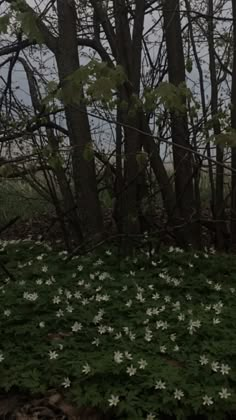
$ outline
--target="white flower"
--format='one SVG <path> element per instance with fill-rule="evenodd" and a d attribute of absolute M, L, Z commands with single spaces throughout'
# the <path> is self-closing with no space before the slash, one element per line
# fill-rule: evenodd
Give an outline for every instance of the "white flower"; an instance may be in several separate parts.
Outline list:
<path fill-rule="evenodd" d="M 117 351 L 115 352 L 114 353 L 114 361 L 118 364 L 122 363 L 123 361 L 123 353 L 119 352 L 121 351 Z"/>
<path fill-rule="evenodd" d="M 86 298 L 81 301 L 81 302 L 84 307 L 86 305 L 89 304 L 89 300 Z"/>
<path fill-rule="evenodd" d="M 213 318 L 213 325 L 221 324 L 219 323 L 221 322 L 219 318 Z"/>
<path fill-rule="evenodd" d="M 119 396 L 116 396 L 112 394 L 110 398 L 108 399 L 109 405 L 110 406 L 116 406 L 119 402 Z"/>
<path fill-rule="evenodd" d="M 77 332 L 81 330 L 82 328 L 82 324 L 77 322 L 77 321 L 71 326 L 73 327 L 71 327 L 73 332 Z"/>
<path fill-rule="evenodd" d="M 37 279 L 36 282 L 37 285 L 42 285 L 43 284 L 43 280 L 41 279 Z"/>
<path fill-rule="evenodd" d="M 8 309 L 4 311 L 4 315 L 7 317 L 9 317 L 11 314 L 11 310 Z"/>
<path fill-rule="evenodd" d="M 83 364 L 82 371 L 82 373 L 87 374 L 91 372 L 91 368 L 87 362 L 84 366 Z"/>
<path fill-rule="evenodd" d="M 174 352 L 178 352 L 179 350 L 179 346 L 177 345 L 176 344 L 173 350 Z"/>
<path fill-rule="evenodd" d="M 44 258 L 42 257 L 46 254 L 42 254 L 40 255 L 39 255 L 35 258 L 40 261 Z"/>
<path fill-rule="evenodd" d="M 191 319 L 189 322 L 188 331 L 189 329 L 189 334 L 191 335 L 197 330 L 195 329 L 199 329 L 201 325 L 201 324 L 200 320 L 195 320 L 195 321 Z"/>
<path fill-rule="evenodd" d="M 100 325 L 98 328 L 99 335 L 100 333 L 101 335 L 106 333 L 107 329 L 108 328 L 104 325 Z"/>
<path fill-rule="evenodd" d="M 83 269 L 83 266 L 81 265 L 80 264 L 77 268 L 77 269 L 80 273 Z"/>
<path fill-rule="evenodd" d="M 0 364 L 4 359 L 4 357 L 2 352 L 0 352 Z"/>
<path fill-rule="evenodd" d="M 145 298 L 143 296 L 141 292 L 138 292 L 136 296 L 136 298 L 139 302 L 144 303 L 145 302 Z"/>
<path fill-rule="evenodd" d="M 77 299 L 81 299 L 82 296 L 80 292 L 78 291 L 74 293 L 74 297 Z"/>
<path fill-rule="evenodd" d="M 231 369 L 229 365 L 225 364 L 221 364 L 220 371 L 222 375 L 226 375 L 229 374 L 230 369 Z"/>
<path fill-rule="evenodd" d="M 206 395 L 202 398 L 203 400 L 203 405 L 207 405 L 208 406 L 213 405 L 213 401 L 212 397 L 210 397 Z"/>
<path fill-rule="evenodd" d="M 146 418 L 146 420 L 155 420 L 156 418 L 156 416 L 151 413 L 149 413 Z"/>
<path fill-rule="evenodd" d="M 175 301 L 177 302 L 172 303 L 172 311 L 179 311 L 181 306 L 180 302 L 179 301 Z M 182 320 L 184 319 L 179 319 Z"/>
<path fill-rule="evenodd" d="M 58 304 L 62 301 L 61 300 L 60 296 L 54 296 L 53 299 L 53 304 Z"/>
<path fill-rule="evenodd" d="M 131 360 L 132 360 L 133 357 L 132 356 L 128 351 L 125 351 L 124 354 L 126 358 L 126 359 Z"/>
<path fill-rule="evenodd" d="M 214 286 L 214 288 L 216 291 L 220 291 L 222 286 L 218 283 L 217 282 Z"/>
<path fill-rule="evenodd" d="M 154 300 L 158 300 L 160 296 L 158 293 L 156 293 L 152 295 L 152 299 Z"/>
<path fill-rule="evenodd" d="M 211 366 L 212 371 L 217 372 L 218 371 L 220 367 L 218 362 L 213 362 L 212 361 Z"/>
<path fill-rule="evenodd" d="M 145 341 L 150 342 L 152 339 L 153 335 L 151 330 L 147 327 L 146 326 L 145 333 L 145 338 L 144 336 Z"/>
<path fill-rule="evenodd" d="M 205 355 L 201 355 L 203 356 L 200 356 L 200 362 L 201 366 L 207 365 L 209 361 Z"/>
<path fill-rule="evenodd" d="M 164 345 L 160 346 L 160 352 L 162 353 L 166 353 L 167 348 L 165 347 L 167 346 Z"/>
<path fill-rule="evenodd" d="M 58 353 L 55 351 L 50 350 L 49 352 L 49 356 L 50 360 L 53 360 L 54 358 L 54 360 L 58 358 Z"/>
<path fill-rule="evenodd" d="M 176 389 L 174 393 L 174 398 L 180 400 L 183 396 L 184 398 L 184 392 L 181 390 Z"/>
<path fill-rule="evenodd" d="M 71 305 L 67 305 L 66 310 L 67 312 L 72 313 L 74 309 Z"/>
<path fill-rule="evenodd" d="M 45 265 L 44 265 L 41 270 L 42 272 L 46 273 L 48 271 L 48 267 Z"/>
<path fill-rule="evenodd" d="M 129 375 L 130 376 L 134 376 L 136 374 L 137 370 L 138 369 L 133 367 L 135 366 L 131 365 L 129 368 L 128 366 L 126 371 Z"/>
<path fill-rule="evenodd" d="M 128 336 L 129 334 L 129 338 L 131 341 L 135 341 L 136 337 L 137 336 L 133 333 L 131 332 L 129 332 Z"/>
<path fill-rule="evenodd" d="M 56 312 L 56 316 L 59 318 L 64 316 L 64 313 L 62 309 L 60 309 Z"/>
<path fill-rule="evenodd" d="M 63 379 L 65 380 L 62 382 L 62 386 L 65 388 L 67 388 L 71 386 L 71 382 L 69 378 L 67 377 Z"/>
<path fill-rule="evenodd" d="M 160 380 L 158 381 L 157 381 L 155 385 L 155 389 L 158 390 L 166 389 L 166 385 L 165 382 L 164 382 Z"/>
<path fill-rule="evenodd" d="M 230 394 L 232 393 L 228 392 L 227 388 L 222 388 L 220 392 L 219 393 L 220 398 L 222 399 L 226 399 L 232 395 Z"/>
<path fill-rule="evenodd" d="M 176 334 L 174 333 L 170 335 L 170 339 L 173 343 L 176 339 Z"/>
<path fill-rule="evenodd" d="M 40 329 L 41 328 L 44 328 L 45 326 L 45 322 L 43 321 L 42 320 L 39 324 Z"/>
<path fill-rule="evenodd" d="M 145 369 L 145 368 L 147 365 L 148 364 L 146 360 L 142 359 L 141 359 L 138 361 L 139 369 Z"/>
<path fill-rule="evenodd" d="M 92 342 L 93 345 L 98 346 L 99 346 L 100 341 L 99 338 L 95 338 Z"/>
<path fill-rule="evenodd" d="M 50 286 L 53 282 L 51 281 L 53 280 L 49 279 L 47 280 L 46 280 L 45 284 Z"/>

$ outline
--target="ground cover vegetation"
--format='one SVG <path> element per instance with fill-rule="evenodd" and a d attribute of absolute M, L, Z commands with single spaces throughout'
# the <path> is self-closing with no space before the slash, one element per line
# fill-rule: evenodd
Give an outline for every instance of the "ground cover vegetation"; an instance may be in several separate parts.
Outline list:
<path fill-rule="evenodd" d="M 96 407 L 96 420 L 136 419 L 198 419 L 231 420 L 236 418 L 236 362 L 235 309 L 236 188 L 236 1 L 230 0 L 0 0 L 0 271 L 0 391 L 7 397 L 21 392 L 43 396 L 55 389 L 76 407 Z M 66 420 L 95 420 L 78 412 L 60 418 L 47 414 L 22 415 L 1 413 L 4 404 L 0 395 L 0 416 L 12 415 L 15 420 Z"/>
<path fill-rule="evenodd" d="M 110 419 L 165 419 L 164 414 L 179 419 L 196 418 L 222 419 L 234 418 L 236 411 L 236 338 L 234 325 L 236 305 L 235 300 L 235 285 L 236 267 L 235 258 L 229 255 L 216 255 L 213 250 L 196 253 L 192 252 L 184 253 L 181 249 L 171 247 L 158 253 L 141 251 L 134 257 L 118 258 L 116 249 L 104 248 L 90 254 L 68 258 L 68 252 L 53 249 L 47 244 L 25 240 L 1 242 L 1 253 L 12 278 L 2 277 L 0 289 L 0 388 L 5 391 L 18 390 L 35 394 L 44 394 L 49 389 L 60 390 L 67 399 L 78 406 L 95 407 L 108 415 Z"/>

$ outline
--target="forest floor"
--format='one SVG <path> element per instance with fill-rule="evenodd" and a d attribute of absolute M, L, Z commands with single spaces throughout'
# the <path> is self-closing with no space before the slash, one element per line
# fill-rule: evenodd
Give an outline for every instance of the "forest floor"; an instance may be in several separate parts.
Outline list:
<path fill-rule="evenodd" d="M 70 420 L 131 419 L 135 420 L 174 419 L 212 419 L 217 420 L 236 419 L 236 256 L 215 254 L 212 250 L 199 253 L 187 252 L 172 247 L 161 250 L 158 254 L 141 251 L 133 258 L 119 259 L 115 249 L 100 249 L 95 253 L 68 258 L 68 254 L 45 243 L 26 240 L 1 241 L 0 260 L 11 276 L 1 273 L 0 299 L 0 419 L 32 420 L 47 419 Z"/>

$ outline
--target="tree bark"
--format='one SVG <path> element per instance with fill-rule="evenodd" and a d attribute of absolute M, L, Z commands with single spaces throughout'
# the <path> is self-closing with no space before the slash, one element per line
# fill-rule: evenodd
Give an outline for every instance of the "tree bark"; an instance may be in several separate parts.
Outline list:
<path fill-rule="evenodd" d="M 190 148 L 188 126 L 187 111 L 178 112 L 171 112 L 171 129 L 173 144 L 173 156 L 175 175 L 175 189 L 177 206 L 179 211 L 180 219 L 180 225 L 182 225 L 182 234 L 186 245 L 191 245 L 196 247 L 200 247 L 200 225 L 196 220 L 196 205 L 193 180 L 193 161 L 191 153 L 182 150 L 175 145 L 182 145 Z M 185 64 L 182 39 L 179 5 L 179 0 L 163 0 L 164 32 L 165 30 L 168 64 L 168 70 L 169 82 L 178 87 L 185 82 Z M 182 97 L 182 103 L 184 107 L 186 104 L 186 98 Z"/>
<path fill-rule="evenodd" d="M 218 111 L 218 92 L 217 77 L 215 59 L 214 32 L 214 21 L 213 23 L 214 9 L 213 0 L 208 0 L 208 11 L 210 18 L 208 22 L 208 36 L 209 58 L 209 65 L 211 84 L 211 109 L 213 124 L 214 135 L 217 136 L 221 133 L 220 121 L 217 115 Z M 220 165 L 216 164 L 216 190 L 214 210 L 214 217 L 216 221 L 216 247 L 221 250 L 225 248 L 226 225 L 224 221 L 225 217 L 224 204 L 224 168 Z M 224 154 L 224 150 L 222 145 L 216 145 L 216 159 L 218 163 L 223 163 Z"/>
<path fill-rule="evenodd" d="M 236 130 L 236 5 L 235 0 L 232 0 L 233 24 L 233 60 L 232 77 L 231 100 L 231 126 L 233 130 Z M 231 244 L 234 249 L 236 248 L 236 172 L 232 172 L 231 181 L 231 227 L 230 225 L 231 233 Z M 232 148 L 231 153 L 231 164 L 233 169 L 236 170 L 236 148 Z"/>
<path fill-rule="evenodd" d="M 86 111 L 86 107 L 83 102 L 83 87 L 81 87 L 81 102 L 78 104 L 65 104 L 65 113 L 68 129 L 70 142 L 72 147 L 72 155 L 73 175 L 81 221 L 86 233 L 93 235 L 102 232 L 103 228 L 102 216 L 97 189 L 94 156 L 87 160 L 85 154 L 86 148 L 91 147 L 92 143 L 88 118 Z M 59 35 L 57 46 L 55 53 L 58 69 L 59 78 L 63 88 L 67 83 L 66 78 L 71 75 L 80 68 L 77 43 L 77 38 L 76 23 L 77 19 L 75 5 L 74 1 L 57 0 L 58 23 Z"/>

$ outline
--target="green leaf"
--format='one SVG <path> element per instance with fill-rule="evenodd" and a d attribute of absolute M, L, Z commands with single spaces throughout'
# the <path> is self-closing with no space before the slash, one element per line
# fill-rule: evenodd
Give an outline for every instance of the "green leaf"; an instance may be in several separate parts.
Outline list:
<path fill-rule="evenodd" d="M 236 147 L 236 130 L 232 129 L 230 129 L 230 130 L 224 133 L 218 134 L 220 135 L 215 136 L 215 143 L 219 145 L 231 147 L 233 148 Z"/>
<path fill-rule="evenodd" d="M 94 152 L 92 143 L 90 142 L 91 143 L 87 143 L 85 146 L 83 154 L 83 158 L 87 161 L 91 161 L 92 160 L 94 156 Z"/>
<path fill-rule="evenodd" d="M 193 63 L 191 58 L 189 57 L 188 57 L 185 64 L 186 71 L 189 73 L 191 73 L 193 68 Z"/>
<path fill-rule="evenodd" d="M 27 35 L 30 41 L 36 41 L 40 44 L 44 43 L 44 38 L 41 32 L 38 27 L 37 20 L 37 16 L 32 13 L 34 12 L 28 11 L 24 12 L 21 12 L 17 14 L 17 19 L 20 21 L 23 32 Z"/>
<path fill-rule="evenodd" d="M 10 15 L 8 14 L 5 15 L 0 17 L 0 33 L 7 33 L 8 26 L 10 22 Z"/>

